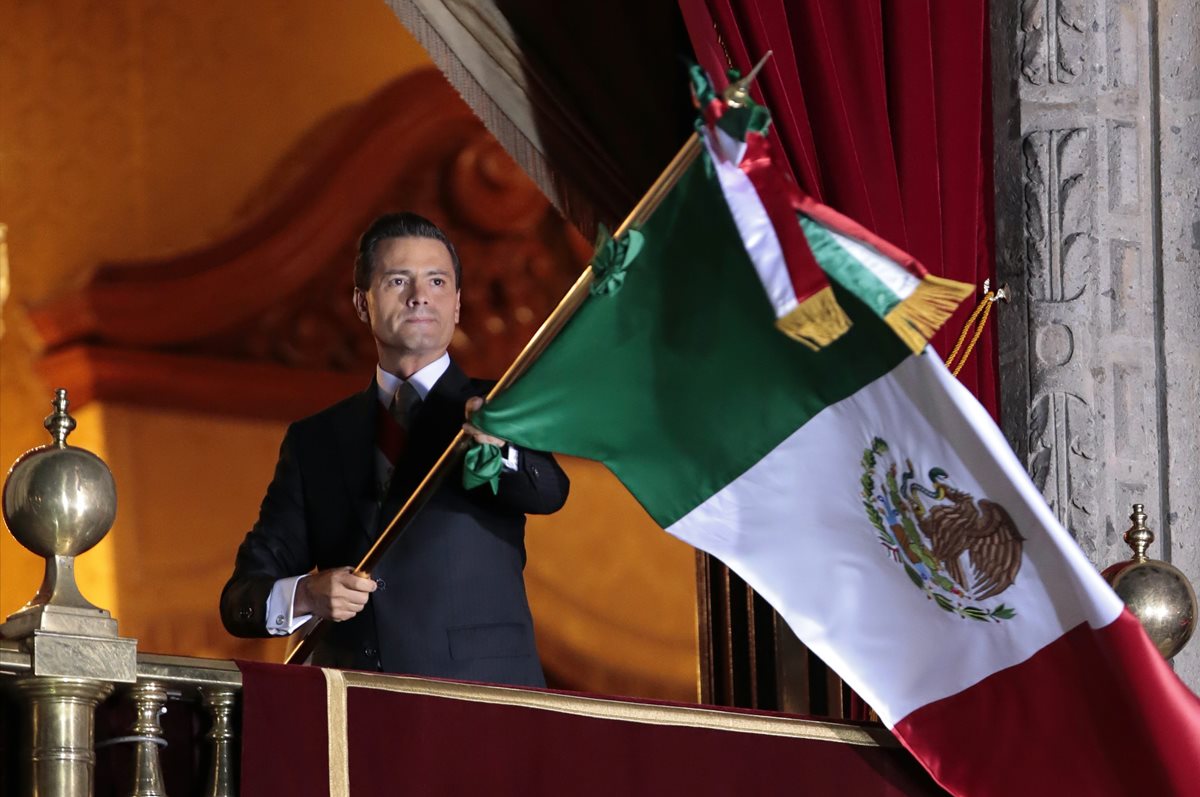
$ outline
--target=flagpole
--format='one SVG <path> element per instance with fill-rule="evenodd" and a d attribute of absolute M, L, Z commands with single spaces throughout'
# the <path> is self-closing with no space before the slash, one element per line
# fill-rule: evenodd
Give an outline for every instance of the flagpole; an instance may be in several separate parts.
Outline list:
<path fill-rule="evenodd" d="M 470 444 L 467 435 L 460 430 L 355 568 L 355 574 L 368 578 L 387 550 L 404 532 L 451 471 L 461 460 Z M 588 264 L 572 287 L 547 318 L 486 396 L 486 401 L 491 401 L 520 377 L 541 355 L 587 298 L 593 279 L 592 266 Z M 612 235 L 616 240 L 649 217 L 700 153 L 702 147 L 699 135 L 694 132 Z M 304 662 L 323 635 L 326 624 L 318 617 L 315 625 L 286 656 L 285 664 Z"/>

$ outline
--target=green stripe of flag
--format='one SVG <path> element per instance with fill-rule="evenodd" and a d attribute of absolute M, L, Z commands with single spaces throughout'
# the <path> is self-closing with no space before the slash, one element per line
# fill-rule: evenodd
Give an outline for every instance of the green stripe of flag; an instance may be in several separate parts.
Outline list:
<path fill-rule="evenodd" d="M 881 318 L 885 316 L 902 300 L 896 294 L 840 244 L 823 226 L 800 213 L 799 222 L 814 256 L 829 278 L 853 293 Z"/>
<path fill-rule="evenodd" d="M 825 407 L 848 396 L 898 364 L 910 351 L 877 316 L 836 286 L 837 299 L 854 322 L 854 331 L 815 353 L 775 330 L 775 317 L 715 180 L 709 179 L 707 154 L 702 154 L 641 229 L 646 241 L 619 291 L 590 297 L 544 354 L 519 381 L 474 417 L 482 429 L 521 446 L 604 461 L 664 529 L 737 477 Z"/>

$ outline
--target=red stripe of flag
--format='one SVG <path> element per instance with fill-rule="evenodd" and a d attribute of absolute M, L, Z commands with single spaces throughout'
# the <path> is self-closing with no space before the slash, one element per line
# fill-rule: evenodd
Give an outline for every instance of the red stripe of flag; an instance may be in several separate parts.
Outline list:
<path fill-rule="evenodd" d="M 840 234 L 867 244 L 884 256 L 894 261 L 915 277 L 923 279 L 929 272 L 917 259 L 892 243 L 874 233 L 857 222 L 832 208 L 817 201 L 811 197 L 801 193 L 794 208 L 825 226 Z"/>
<path fill-rule="evenodd" d="M 1154 648 L 1135 617 L 1126 610 L 1112 623 L 1098 630 L 1082 623 L 1020 664 L 1001 670 L 962 692 L 921 707 L 897 723 L 893 731 L 946 789 L 964 797 L 1063 795 L 1111 796 L 1150 795 L 1200 795 L 1200 700 L 1183 684 Z"/>
<path fill-rule="evenodd" d="M 749 179 L 760 199 L 778 238 L 797 301 L 801 303 L 830 284 L 815 258 L 799 225 L 794 208 L 799 201 L 800 192 L 797 186 L 785 177 L 773 162 L 770 142 L 762 133 L 752 131 L 747 134 L 745 153 L 739 166 Z"/>

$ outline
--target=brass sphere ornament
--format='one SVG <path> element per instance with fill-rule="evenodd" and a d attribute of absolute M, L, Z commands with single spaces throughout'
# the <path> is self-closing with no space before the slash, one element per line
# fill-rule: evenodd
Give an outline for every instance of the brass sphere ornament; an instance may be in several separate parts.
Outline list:
<path fill-rule="evenodd" d="M 1102 572 L 1102 576 L 1142 624 L 1151 640 L 1166 659 L 1171 659 L 1187 644 L 1194 630 L 1198 613 L 1196 593 L 1185 575 L 1169 563 L 1149 558 L 1145 553 L 1155 537 L 1145 523 L 1147 517 L 1143 504 L 1134 504 L 1130 518 L 1134 523 L 1123 537 L 1134 553 L 1133 559 L 1112 565 Z"/>
<path fill-rule="evenodd" d="M 59 388 L 51 404 L 55 409 L 43 422 L 53 441 L 23 453 L 10 468 L 3 490 L 3 516 L 8 529 L 22 546 L 47 560 L 44 579 L 36 595 L 0 628 L 0 636 L 22 637 L 36 630 L 52 630 L 76 633 L 115 633 L 115 624 L 108 612 L 88 602 L 77 589 L 74 573 L 74 557 L 94 547 L 111 529 L 116 513 L 116 490 L 113 476 L 103 461 L 90 451 L 67 444 L 66 439 L 77 423 L 68 413 L 67 390 Z"/>

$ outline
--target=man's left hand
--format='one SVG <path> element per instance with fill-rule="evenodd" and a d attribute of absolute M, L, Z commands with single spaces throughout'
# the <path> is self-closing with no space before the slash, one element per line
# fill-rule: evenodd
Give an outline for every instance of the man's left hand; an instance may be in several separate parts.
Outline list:
<path fill-rule="evenodd" d="M 506 446 L 506 441 L 488 434 L 469 423 L 470 417 L 484 405 L 484 399 L 480 397 L 472 397 L 466 403 L 465 414 L 468 422 L 463 424 L 463 430 L 476 444 L 489 444 L 501 447 Z"/>

